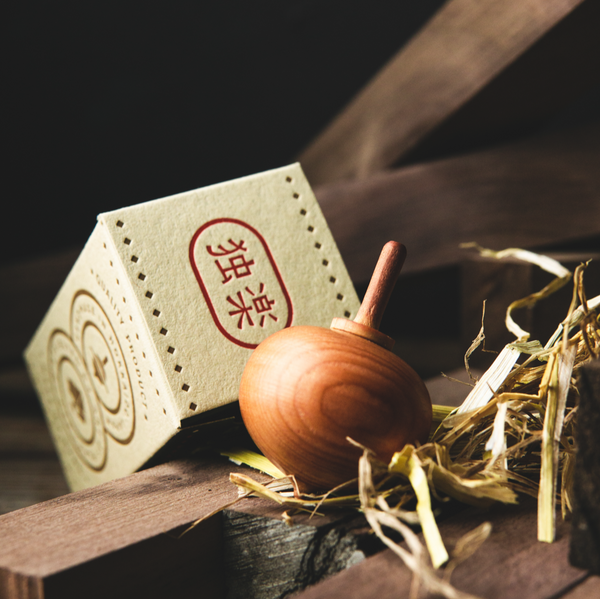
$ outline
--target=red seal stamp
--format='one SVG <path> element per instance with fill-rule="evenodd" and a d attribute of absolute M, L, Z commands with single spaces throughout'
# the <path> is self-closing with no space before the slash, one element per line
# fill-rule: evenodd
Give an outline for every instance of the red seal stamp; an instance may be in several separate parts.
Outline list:
<path fill-rule="evenodd" d="M 227 339 L 242 347 L 253 349 L 270 334 L 291 325 L 293 317 L 293 307 L 278 267 L 264 238 L 257 230 L 241 220 L 229 218 L 220 218 L 206 223 L 196 231 L 190 243 L 189 256 L 191 265 L 213 319 L 218 329 Z"/>

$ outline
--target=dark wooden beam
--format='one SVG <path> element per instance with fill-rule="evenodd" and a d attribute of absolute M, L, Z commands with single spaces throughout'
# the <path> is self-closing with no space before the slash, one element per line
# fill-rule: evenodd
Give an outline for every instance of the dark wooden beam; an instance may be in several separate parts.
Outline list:
<path fill-rule="evenodd" d="M 228 481 L 227 472 L 237 470 L 228 464 L 198 460 L 173 462 L 102 485 L 0 516 L 0 596 L 9 599 L 89 597 L 163 597 L 167 595 L 189 597 L 201 587 L 205 597 L 221 597 L 223 592 L 220 519 L 210 519 L 180 539 L 180 533 L 191 523 L 237 497 L 237 489 Z"/>
<path fill-rule="evenodd" d="M 83 588 L 87 597 L 171 596 L 194 597 L 201 591 L 203 597 L 247 597 L 276 598 L 312 586 L 305 599 L 347 595 L 349 599 L 367 596 L 409 596 L 411 575 L 391 552 L 378 553 L 382 549 L 353 511 L 311 518 L 306 514 L 294 516 L 295 525 L 291 528 L 281 520 L 284 508 L 256 499 L 245 499 L 182 536 L 188 525 L 237 498 L 237 490 L 228 480 L 229 471 L 241 471 L 263 480 L 260 474 L 216 458 L 189 458 L 155 467 L 131 476 L 0 516 L 0 597 L 11 599 L 80 597 Z M 550 545 L 537 543 L 535 503 L 525 501 L 521 507 L 499 506 L 488 512 L 468 510 L 441 523 L 441 531 L 450 549 L 460 536 L 486 519 L 495 526 L 491 537 L 474 556 L 457 569 L 453 580 L 459 589 L 487 597 L 517 596 L 528 598 L 556 597 L 585 578 L 585 573 L 566 564 L 569 539 L 569 524 L 559 523 L 557 543 Z M 447 390 L 440 386 L 434 399 L 443 403 Z M 586 589 L 596 592 L 600 586 L 586 581 Z M 437 381 L 450 387 L 450 381 Z"/>
<path fill-rule="evenodd" d="M 224 511 L 222 519 L 223 539 L 223 567 L 225 575 L 225 591 L 227 599 L 275 599 L 299 592 L 363 560 L 367 556 L 383 549 L 383 545 L 374 539 L 364 518 L 354 511 L 311 517 L 307 514 L 293 516 L 293 526 L 282 521 L 282 510 L 259 500 L 248 500 Z"/>
<path fill-rule="evenodd" d="M 366 180 L 331 184 L 317 188 L 315 192 L 354 283 L 367 282 L 384 242 L 392 238 L 405 244 L 408 252 L 403 274 L 459 264 L 466 254 L 458 244 L 473 241 L 494 249 L 517 247 L 534 248 L 600 236 L 600 127 L 598 123 L 585 129 L 544 136 L 482 152 L 408 167 L 376 175 Z"/>
<path fill-rule="evenodd" d="M 479 0 L 449 0 L 404 48 L 393 58 L 299 157 L 309 180 L 313 185 L 346 179 L 362 179 L 397 163 L 438 127 L 468 103 L 539 41 L 563 19 L 582 4 L 582 0 L 501 0 L 483 2 Z M 451 128 L 430 144 L 439 150 L 451 138 L 450 148 L 464 150 L 464 139 L 481 140 L 483 132 L 497 142 L 510 126 L 521 133 L 577 97 L 597 80 L 596 67 L 600 58 L 593 41 L 600 16 L 597 9 L 592 16 L 584 13 L 575 25 L 561 32 L 537 54 L 529 57 L 483 103 L 483 108 L 473 107 L 473 121 L 461 117 L 458 121 L 461 135 Z"/>
<path fill-rule="evenodd" d="M 523 599 L 546 599 L 559 597 L 586 579 L 587 573 L 570 565 L 568 561 L 569 525 L 559 521 L 557 541 L 551 544 L 537 542 L 537 518 L 535 501 L 524 500 L 520 506 L 497 506 L 486 512 L 470 509 L 440 524 L 440 531 L 450 550 L 461 536 L 484 521 L 490 521 L 493 527 L 491 535 L 474 554 L 456 568 L 451 581 L 459 590 L 488 599 L 515 597 Z M 350 569 L 299 594 L 296 599 L 322 599 L 334 597 L 349 599 L 363 599 L 368 596 L 383 599 L 409 599 L 412 575 L 400 559 L 389 549 L 367 559 Z M 600 593 L 600 580 L 596 578 L 592 587 L 590 597 Z"/>
<path fill-rule="evenodd" d="M 87 490 L 65 495 L 67 488 L 43 422 L 29 418 L 4 416 L 0 421 L 0 504 L 14 510 L 10 494 L 21 500 L 41 501 L 54 490 L 64 496 L 0 516 L 0 597 L 11 599 L 38 597 L 67 599 L 80 596 L 84 578 L 97 579 L 92 588 L 86 587 L 86 596 L 112 596 L 132 596 L 132 589 L 152 598 L 166 592 L 166 584 L 182 597 L 197 595 L 199 582 L 209 569 L 209 578 L 201 584 L 206 597 L 277 597 L 302 590 L 384 548 L 367 529 L 364 519 L 352 509 L 311 517 L 305 513 L 294 513 L 292 527 L 281 519 L 286 508 L 255 498 L 247 498 L 225 509 L 222 514 L 180 538 L 180 533 L 195 520 L 236 499 L 238 490 L 229 480 L 229 472 L 243 472 L 260 481 L 269 478 L 219 458 L 188 458 L 168 463 Z M 464 398 L 464 386 L 441 377 L 428 383 L 435 402 L 456 405 Z M 28 493 L 17 497 L 23 477 L 35 469 L 37 480 L 29 479 Z M 200 560 L 210 550 L 206 564 Z M 449 373 L 459 378 L 463 373 Z"/>
<path fill-rule="evenodd" d="M 477 93 L 424 137 L 395 163 L 402 164 L 420 162 L 483 148 L 532 135 L 542 130 L 567 126 L 599 117 L 600 79 L 600 46 L 595 42 L 600 24 L 600 3 L 585 0 Z"/>
<path fill-rule="evenodd" d="M 574 508 L 570 559 L 572 564 L 589 570 L 595 574 L 600 574 L 600 445 L 598 437 L 600 426 L 600 360 L 596 360 L 586 365 L 578 372 L 578 387 L 580 398 L 577 438 L 577 458 L 574 475 Z"/>
<path fill-rule="evenodd" d="M 236 466 L 223 459 L 209 457 L 174 461 L 89 489 L 70 494 L 0 516 L 0 598 L 5 599 L 73 599 L 84 595 L 88 597 L 197 597 L 198 593 L 209 599 L 257 597 L 273 598 L 301 590 L 341 570 L 377 550 L 361 516 L 354 509 L 312 517 L 307 512 L 294 515 L 293 526 L 283 521 L 284 507 L 256 498 L 247 498 L 218 513 L 213 513 L 233 503 L 238 496 L 237 487 L 229 481 L 229 472 L 242 472 L 261 482 L 270 478 L 250 469 Z M 182 535 L 196 519 L 207 517 L 201 524 Z"/>

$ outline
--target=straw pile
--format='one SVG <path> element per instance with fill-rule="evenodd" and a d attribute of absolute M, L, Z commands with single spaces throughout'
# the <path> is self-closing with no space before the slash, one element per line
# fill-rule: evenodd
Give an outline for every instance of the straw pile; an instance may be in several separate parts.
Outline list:
<path fill-rule="evenodd" d="M 578 401 L 575 380 L 577 368 L 600 355 L 600 325 L 596 310 L 600 304 L 600 297 L 586 299 L 583 277 L 587 264 L 580 265 L 573 275 L 559 263 L 547 257 L 516 249 L 493 252 L 476 246 L 482 255 L 500 259 L 509 256 L 536 264 L 556 277 L 547 287 L 510 305 L 505 324 L 517 339 L 501 351 L 494 363 L 475 385 L 461 406 L 454 410 L 434 405 L 434 427 L 428 443 L 419 447 L 408 445 L 395 454 L 389 464 L 380 464 L 366 447 L 358 466 L 358 495 L 346 495 L 342 487 L 320 497 L 298 495 L 291 484 L 266 458 L 244 451 L 225 452 L 230 458 L 256 467 L 275 476 L 272 484 L 262 485 L 243 475 L 230 476 L 244 497 L 250 494 L 266 497 L 290 508 L 287 517 L 298 509 L 315 511 L 341 505 L 353 505 L 362 511 L 377 536 L 400 557 L 415 574 L 414 596 L 421 587 L 449 598 L 468 598 L 449 584 L 449 574 L 458 563 L 473 553 L 491 532 L 491 525 L 484 524 L 464 537 L 449 555 L 439 532 L 432 508 L 432 502 L 452 498 L 471 505 L 482 506 L 495 502 L 516 503 L 521 493 L 538 498 L 538 540 L 546 542 L 554 541 L 557 504 L 564 518 L 571 509 L 573 467 L 576 453 L 575 434 Z M 529 339 L 529 335 L 511 318 L 514 309 L 531 306 L 573 280 L 572 301 L 565 318 L 545 345 Z M 469 356 L 484 339 L 484 327 L 465 356 L 467 370 Z M 400 532 L 406 545 L 398 545 L 387 533 L 388 529 Z M 424 547 L 411 526 L 420 524 L 425 542 Z"/>

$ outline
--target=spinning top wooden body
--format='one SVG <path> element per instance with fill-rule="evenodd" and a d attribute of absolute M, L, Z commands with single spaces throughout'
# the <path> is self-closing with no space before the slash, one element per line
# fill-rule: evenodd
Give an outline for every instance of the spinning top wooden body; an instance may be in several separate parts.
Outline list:
<path fill-rule="evenodd" d="M 331 329 L 303 326 L 284 329 L 266 339 L 254 351 L 243 373 L 240 390 L 240 409 L 247 429 L 260 450 L 285 473 L 294 475 L 302 491 L 326 490 L 357 477 L 357 464 L 361 451 L 347 442 L 349 437 L 373 450 L 381 460 L 387 461 L 408 442 L 426 442 L 431 424 L 432 409 L 428 391 L 419 376 L 402 360 L 390 351 L 394 341 L 376 330 L 404 260 L 405 246 L 390 241 L 384 248 L 356 321 L 334 319 Z"/>

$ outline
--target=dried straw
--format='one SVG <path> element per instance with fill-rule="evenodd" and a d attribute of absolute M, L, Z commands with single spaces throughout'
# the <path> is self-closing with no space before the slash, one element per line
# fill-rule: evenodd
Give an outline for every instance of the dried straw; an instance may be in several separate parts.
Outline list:
<path fill-rule="evenodd" d="M 565 318 L 545 345 L 529 339 L 530 335 L 514 322 L 512 314 L 515 309 L 532 305 L 552 294 L 571 280 L 571 273 L 551 258 L 516 249 L 495 252 L 476 246 L 482 254 L 499 259 L 509 256 L 528 261 L 554 274 L 556 278 L 542 290 L 511 304 L 506 313 L 506 327 L 517 336 L 515 342 L 506 346 L 456 411 L 434 405 L 434 426 L 428 443 L 418 447 L 407 445 L 395 454 L 389 465 L 378 463 L 366 447 L 358 466 L 359 496 L 332 492 L 320 497 L 294 495 L 289 479 L 283 479 L 283 487 L 276 491 L 241 475 L 232 475 L 232 481 L 244 491 L 266 497 L 292 509 L 315 510 L 336 506 L 354 505 L 363 512 L 376 535 L 402 559 L 415 575 L 413 593 L 416 598 L 420 586 L 448 598 L 467 598 L 449 584 L 448 578 L 456 564 L 474 552 L 490 533 L 489 523 L 469 533 L 449 555 L 439 532 L 430 499 L 452 498 L 470 505 L 483 506 L 496 502 L 517 503 L 519 494 L 531 495 L 538 498 L 538 540 L 548 542 L 554 541 L 557 502 L 564 517 L 571 508 L 572 472 L 576 449 L 574 439 L 578 399 L 573 375 L 581 365 L 600 355 L 600 323 L 595 311 L 600 305 L 600 296 L 587 300 L 583 280 L 586 263 L 575 270 L 572 301 Z M 400 532 L 407 547 L 397 544 L 384 533 L 386 528 Z M 464 358 L 468 370 L 468 357 L 485 338 L 483 328 Z M 426 549 L 410 527 L 415 521 L 421 524 Z M 247 451 L 242 457 L 231 451 L 229 456 L 252 466 L 253 458 Z M 417 500 L 415 512 L 403 509 L 411 501 Z"/>

